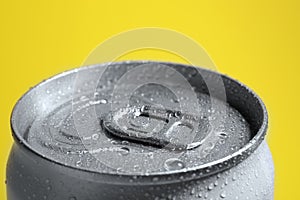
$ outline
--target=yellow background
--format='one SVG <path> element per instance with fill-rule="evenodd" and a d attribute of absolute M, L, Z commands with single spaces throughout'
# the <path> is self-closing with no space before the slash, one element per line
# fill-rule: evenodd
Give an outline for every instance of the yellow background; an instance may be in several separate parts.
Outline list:
<path fill-rule="evenodd" d="M 289 0 L 281 1 L 264 1 L 259 0 L 245 1 L 232 0 L 220 1 L 127 1 L 68 1 L 57 0 L 47 1 L 34 0 L 18 1 L 1 1 L 0 5 L 0 45 L 1 50 L 0 93 L 0 182 L 0 199 L 6 199 L 5 192 L 5 165 L 12 142 L 9 124 L 10 112 L 17 99 L 28 89 L 47 77 L 68 69 L 80 66 L 91 50 L 106 39 L 120 32 L 140 27 L 159 27 L 173 29 L 191 37 L 204 47 L 218 66 L 218 70 L 240 80 L 255 90 L 263 99 L 268 107 L 270 118 L 270 125 L 268 140 L 274 159 L 276 169 L 275 200 L 300 199 L 299 185 L 300 175 L 299 156 L 300 152 L 299 117 L 298 95 L 300 83 L 299 72 L 300 19 L 299 12 L 300 7 L 298 1 Z M 182 62 L 181 58 L 169 53 L 152 50 L 141 50 L 123 56 L 119 59 L 153 59 L 177 61 Z"/>

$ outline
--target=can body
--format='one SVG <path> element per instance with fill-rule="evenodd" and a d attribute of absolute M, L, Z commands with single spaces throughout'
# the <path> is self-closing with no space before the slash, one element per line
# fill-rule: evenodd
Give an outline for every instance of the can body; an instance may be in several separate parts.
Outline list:
<path fill-rule="evenodd" d="M 218 170 L 210 166 L 197 171 L 191 172 L 189 178 L 184 178 L 185 172 L 169 174 L 167 172 L 160 180 L 160 176 L 154 177 L 152 181 L 146 180 L 147 176 L 140 179 L 136 175 L 128 176 L 97 173 L 86 170 L 79 169 L 55 162 L 29 149 L 27 145 L 22 142 L 20 138 L 16 137 L 16 141 L 12 148 L 7 165 L 7 200 L 14 200 L 35 199 L 42 200 L 105 200 L 109 199 L 124 200 L 141 200 L 153 200 L 168 199 L 172 200 L 221 199 L 231 199 L 272 200 L 274 187 L 274 168 L 272 158 L 268 147 L 262 136 L 260 143 L 259 142 L 253 151 L 243 152 L 218 163 Z M 15 113 L 15 117 L 24 119 L 15 119 L 13 129 L 14 129 L 17 123 L 24 131 L 34 116 L 27 113 L 31 111 L 20 112 L 18 107 Z M 263 123 L 255 123 L 255 119 L 263 121 L 262 117 L 255 113 L 251 119 L 254 125 Z M 245 110 L 252 112 L 251 106 L 256 106 L 257 101 L 254 99 Z M 229 101 L 240 101 L 233 98 Z M 29 121 L 24 123 L 25 117 Z M 242 162 L 237 162 L 237 157 Z M 259 141 L 257 137 L 254 142 Z M 226 84 L 233 84 L 230 81 Z M 261 128 L 256 127 L 257 131 Z M 29 105 L 28 102 L 23 105 Z M 246 105 L 240 105 L 242 108 Z M 31 98 L 29 101 L 36 98 Z"/>
<path fill-rule="evenodd" d="M 212 176 L 197 180 L 174 184 L 164 185 L 157 184 L 157 185 L 134 186 L 129 184 L 119 185 L 101 183 L 101 177 L 78 171 L 61 166 L 39 157 L 18 145 L 14 145 L 12 149 L 7 168 L 7 199 L 12 200 L 35 199 L 49 199 L 58 200 L 65 199 L 76 200 L 85 199 L 92 200 L 121 199 L 170 199 L 195 200 L 201 197 L 204 199 L 230 199 L 273 200 L 274 169 L 270 152 L 266 143 L 264 141 L 259 148 L 248 158 L 240 164 L 228 170 Z"/>

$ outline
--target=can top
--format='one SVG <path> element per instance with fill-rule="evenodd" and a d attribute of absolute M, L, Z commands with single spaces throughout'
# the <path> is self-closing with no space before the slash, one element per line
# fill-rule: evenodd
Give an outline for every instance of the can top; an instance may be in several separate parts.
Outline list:
<path fill-rule="evenodd" d="M 191 179 L 203 177 L 216 173 L 236 165 L 245 159 L 259 146 L 265 135 L 267 126 L 267 113 L 264 105 L 257 95 L 240 83 L 226 76 L 207 70 L 179 64 L 147 61 L 130 61 L 132 62 L 109 63 L 91 66 L 73 70 L 54 77 L 38 85 L 25 94 L 18 102 L 13 111 L 11 121 L 15 138 L 36 154 L 66 167 L 91 173 L 96 173 L 104 176 L 127 177 L 143 181 L 147 179 L 153 181 L 153 177 L 166 182 L 177 180 L 179 175 L 185 179 Z"/>

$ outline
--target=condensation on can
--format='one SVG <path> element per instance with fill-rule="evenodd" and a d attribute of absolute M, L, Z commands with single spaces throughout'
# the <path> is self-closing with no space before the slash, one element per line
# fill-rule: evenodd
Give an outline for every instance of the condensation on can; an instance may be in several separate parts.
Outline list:
<path fill-rule="evenodd" d="M 12 148 L 7 167 L 7 200 L 36 199 L 64 199 L 73 200 L 88 199 L 92 200 L 109 199 L 180 199 L 184 200 L 205 199 L 246 199 L 269 200 L 273 199 L 274 169 L 271 155 L 264 138 L 267 130 L 268 118 L 266 109 L 260 98 L 246 86 L 224 75 L 204 69 L 181 64 L 147 61 L 129 61 L 117 63 L 107 63 L 85 67 L 60 74 L 38 85 L 25 94 L 17 103 L 12 113 L 11 124 L 15 142 Z M 232 129 L 227 124 L 240 123 L 244 130 Z M 222 109 L 225 121 L 221 119 L 218 109 Z M 234 122 L 235 116 L 242 116 L 240 122 Z M 204 95 L 209 96 L 208 104 L 204 104 Z M 249 128 L 249 138 L 243 133 Z M 229 121 L 227 115 L 233 117 Z M 241 137 L 237 139 L 238 133 Z"/>

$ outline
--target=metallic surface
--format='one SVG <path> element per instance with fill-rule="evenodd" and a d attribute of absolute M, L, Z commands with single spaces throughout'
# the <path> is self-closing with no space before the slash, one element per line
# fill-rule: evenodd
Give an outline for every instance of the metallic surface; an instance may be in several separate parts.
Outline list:
<path fill-rule="evenodd" d="M 249 123 L 253 134 L 250 142 L 234 153 L 221 159 L 187 170 L 149 175 L 133 176 L 108 173 L 99 173 L 68 166 L 61 163 L 52 161 L 35 151 L 24 139 L 35 117 L 55 108 L 58 104 L 56 100 L 49 98 L 45 91 L 50 90 L 58 93 L 59 90 L 67 91 L 67 87 L 71 85 L 77 73 L 85 73 L 105 66 L 105 64 L 82 68 L 63 73 L 40 84 L 32 89 L 21 98 L 14 109 L 11 121 L 13 135 L 16 141 L 12 149 L 7 169 L 7 184 L 8 200 L 31 199 L 68 199 L 72 200 L 85 199 L 187 199 L 211 198 L 230 199 L 262 199 L 266 200 L 273 199 L 273 166 L 271 156 L 267 146 L 263 141 L 267 128 L 267 113 L 265 107 L 259 97 L 248 88 L 240 83 L 226 76 L 221 75 L 225 88 L 228 103 L 242 114 Z M 202 76 L 213 81 L 220 74 L 199 68 Z M 163 63 L 165 65 L 178 69 L 190 67 L 181 64 Z M 109 65 L 134 65 L 148 62 L 135 62 L 113 63 Z M 193 79 L 191 84 L 200 87 L 205 84 L 203 80 Z M 208 93 L 205 89 L 201 92 Z"/>

